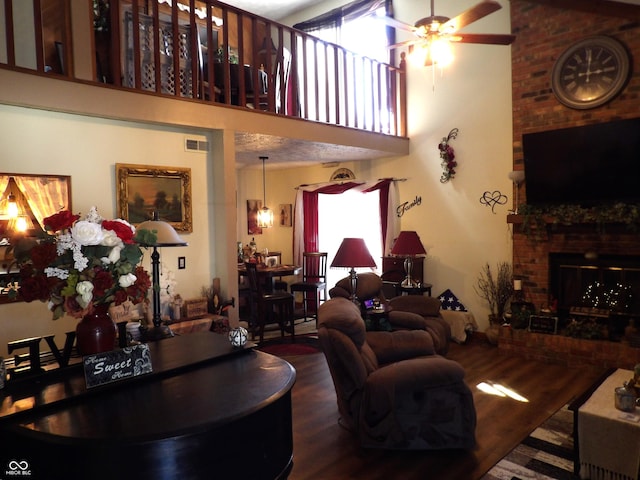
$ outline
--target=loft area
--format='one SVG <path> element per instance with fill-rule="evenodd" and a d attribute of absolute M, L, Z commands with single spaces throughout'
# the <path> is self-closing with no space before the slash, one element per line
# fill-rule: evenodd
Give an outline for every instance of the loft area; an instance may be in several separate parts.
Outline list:
<path fill-rule="evenodd" d="M 95 16 L 90 2 L 86 3 L 86 18 L 91 26 L 81 24 L 84 17 L 64 2 L 40 0 L 40 12 L 25 7 L 28 2 L 11 1 L 12 7 L 0 12 L 0 20 L 7 32 L 7 55 L 0 60 L 5 66 L 85 82 L 209 104 L 230 106 L 399 137 L 406 136 L 406 77 L 404 68 L 372 60 L 302 32 L 216 1 L 195 1 L 193 12 L 178 2 L 154 2 L 111 0 L 108 9 Z M 17 21 L 22 22 L 21 29 L 10 28 Z"/>

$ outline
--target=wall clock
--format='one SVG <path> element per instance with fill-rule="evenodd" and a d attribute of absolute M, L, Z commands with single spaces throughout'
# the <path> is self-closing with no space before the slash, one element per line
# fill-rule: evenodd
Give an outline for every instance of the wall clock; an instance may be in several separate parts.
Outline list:
<path fill-rule="evenodd" d="M 630 56 L 623 44 L 614 38 L 603 36 L 592 36 L 577 42 L 564 51 L 553 66 L 551 82 L 553 91 L 559 101 L 569 107 L 577 109 L 589 109 L 605 104 L 617 95 L 624 88 L 629 72 Z"/>

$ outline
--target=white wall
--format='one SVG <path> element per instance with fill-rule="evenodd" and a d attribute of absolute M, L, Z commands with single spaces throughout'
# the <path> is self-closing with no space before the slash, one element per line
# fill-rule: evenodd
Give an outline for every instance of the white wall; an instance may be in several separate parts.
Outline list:
<path fill-rule="evenodd" d="M 160 249 L 161 263 L 174 273 L 178 291 L 185 299 L 199 296 L 201 287 L 210 284 L 212 276 L 212 264 L 210 252 L 213 247 L 209 216 L 212 206 L 210 180 L 212 176 L 206 154 L 185 152 L 184 145 L 185 133 L 163 128 L 0 105 L 0 143 L 3 147 L 0 170 L 7 173 L 52 174 L 71 175 L 73 212 L 85 214 L 93 204 L 104 218 L 115 218 L 116 212 L 115 163 L 167 166 L 190 167 L 192 172 L 193 233 L 180 235 L 189 243 L 188 247 Z M 56 339 L 60 346 L 63 342 L 61 335 L 75 329 L 77 320 L 66 318 L 53 322 L 45 304 L 39 302 L 27 303 L 0 305 L 0 355 L 5 354 L 7 341 L 51 333 L 58 335 Z M 177 270 L 177 256 L 186 256 L 186 270 Z M 148 269 L 150 251 L 144 258 Z"/>

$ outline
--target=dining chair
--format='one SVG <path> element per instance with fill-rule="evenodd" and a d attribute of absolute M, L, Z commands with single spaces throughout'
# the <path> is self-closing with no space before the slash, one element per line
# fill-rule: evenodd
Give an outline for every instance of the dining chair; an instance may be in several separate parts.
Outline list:
<path fill-rule="evenodd" d="M 295 292 L 302 292 L 302 299 L 303 313 L 306 322 L 310 309 L 310 305 L 313 306 L 313 317 L 317 319 L 317 313 L 320 303 L 327 300 L 327 286 L 326 282 L 327 252 L 303 252 L 303 264 L 302 281 L 291 284 L 290 289 L 291 293 L 295 295 Z"/>
<path fill-rule="evenodd" d="M 294 303 L 294 295 L 287 292 L 265 292 L 262 283 L 258 276 L 257 263 L 245 263 L 250 292 L 251 318 L 249 325 L 254 339 L 256 335 L 256 329 L 259 333 L 259 342 L 263 342 L 264 338 L 264 329 L 266 324 L 278 323 L 280 327 L 282 337 L 284 337 L 285 331 L 290 328 L 292 339 L 295 342 Z"/>

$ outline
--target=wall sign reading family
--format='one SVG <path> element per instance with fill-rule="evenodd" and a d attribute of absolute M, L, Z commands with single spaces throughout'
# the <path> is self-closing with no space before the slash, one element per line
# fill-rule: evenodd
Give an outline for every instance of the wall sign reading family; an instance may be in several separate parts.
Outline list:
<path fill-rule="evenodd" d="M 191 181 L 191 168 L 164 167 L 124 164 L 116 164 L 117 194 L 117 207 L 119 216 L 134 225 L 141 223 L 152 218 L 154 210 L 158 212 L 159 219 L 170 223 L 177 231 L 192 232 Z"/>
<path fill-rule="evenodd" d="M 396 214 L 399 218 L 403 216 L 405 212 L 416 206 L 421 205 L 422 201 L 421 197 L 416 195 L 415 199 L 410 202 L 404 202 L 397 207 L 396 210 Z"/>

